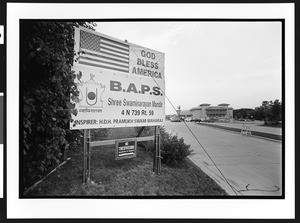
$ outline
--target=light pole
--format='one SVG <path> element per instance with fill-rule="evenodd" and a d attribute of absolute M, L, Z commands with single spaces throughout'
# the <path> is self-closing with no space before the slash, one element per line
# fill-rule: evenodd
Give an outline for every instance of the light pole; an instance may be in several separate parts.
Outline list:
<path fill-rule="evenodd" d="M 181 106 L 179 105 L 176 107 L 178 108 L 177 112 L 178 118 L 180 118 L 180 114 L 181 110 L 180 111 Z"/>

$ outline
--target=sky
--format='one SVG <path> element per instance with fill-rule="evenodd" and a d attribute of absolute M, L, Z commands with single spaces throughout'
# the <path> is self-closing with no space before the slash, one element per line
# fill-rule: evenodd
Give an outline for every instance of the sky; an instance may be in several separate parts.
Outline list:
<path fill-rule="evenodd" d="M 97 23 L 96 31 L 112 37 L 165 53 L 165 93 L 169 101 L 166 99 L 165 114 L 175 114 L 174 107 L 181 106 L 181 110 L 188 110 L 203 103 L 214 105 L 226 103 L 234 109 L 245 108 L 254 108 L 260 106 L 263 101 L 268 101 L 277 99 L 282 100 L 281 43 L 281 22 L 209 22 L 197 21 L 195 22 L 101 22 Z"/>

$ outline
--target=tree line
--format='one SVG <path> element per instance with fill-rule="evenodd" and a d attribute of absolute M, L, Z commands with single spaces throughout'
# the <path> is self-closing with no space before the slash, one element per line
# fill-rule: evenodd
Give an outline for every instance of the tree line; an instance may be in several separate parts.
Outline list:
<path fill-rule="evenodd" d="M 254 109 L 246 108 L 236 109 L 233 111 L 233 115 L 235 119 L 240 120 L 246 119 L 253 120 L 259 120 L 264 121 L 265 126 L 266 125 L 278 125 L 282 120 L 283 105 L 282 102 L 277 99 L 273 101 L 263 101 L 262 104 Z"/>

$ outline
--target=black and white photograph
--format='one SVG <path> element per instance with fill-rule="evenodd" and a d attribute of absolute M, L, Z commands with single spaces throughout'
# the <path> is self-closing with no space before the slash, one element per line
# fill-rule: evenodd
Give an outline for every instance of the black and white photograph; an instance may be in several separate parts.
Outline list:
<path fill-rule="evenodd" d="M 226 219 L 296 218 L 292 206 L 295 200 L 294 89 L 294 13 L 294 4 L 111 4 L 52 4 L 19 3 L 7 5 L 7 75 L 7 122 L 7 161 L 6 174 L 7 218 L 132 218 Z M 68 205 L 72 210 L 62 208 Z"/>
<path fill-rule="evenodd" d="M 207 21 L 103 22 L 83 22 L 37 21 L 21 21 L 21 51 L 20 70 L 22 121 L 20 148 L 21 160 L 23 195 L 28 197 L 41 196 L 183 196 L 271 196 L 283 197 L 282 129 L 284 128 L 282 92 L 283 70 L 282 33 L 283 21 Z M 130 138 L 120 148 L 114 140 Z M 134 145 L 134 139 L 142 143 Z"/>

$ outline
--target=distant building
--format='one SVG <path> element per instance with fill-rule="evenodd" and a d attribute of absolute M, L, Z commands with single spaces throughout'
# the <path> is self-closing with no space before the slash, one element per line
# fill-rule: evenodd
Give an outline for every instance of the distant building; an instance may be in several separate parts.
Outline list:
<path fill-rule="evenodd" d="M 220 104 L 217 106 L 211 106 L 210 104 L 204 103 L 202 104 L 201 104 L 197 107 L 192 108 L 189 110 L 192 114 L 193 117 L 198 118 L 216 118 L 233 119 L 233 108 L 231 107 L 227 107 L 230 105 L 225 103 Z"/>

